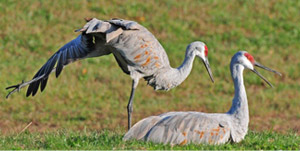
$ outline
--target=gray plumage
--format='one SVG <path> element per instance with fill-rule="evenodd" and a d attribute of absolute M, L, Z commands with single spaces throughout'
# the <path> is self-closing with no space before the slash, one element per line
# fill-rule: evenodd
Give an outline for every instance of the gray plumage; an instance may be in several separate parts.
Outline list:
<path fill-rule="evenodd" d="M 239 51 L 232 58 L 230 66 L 231 75 L 234 82 L 235 93 L 230 110 L 226 113 L 212 113 L 190 112 L 170 112 L 155 116 L 151 116 L 141 120 L 132 127 L 125 135 L 123 139 L 125 141 L 133 139 L 147 141 L 151 141 L 157 143 L 161 143 L 175 145 L 182 145 L 190 143 L 201 144 L 199 143 L 216 144 L 223 144 L 229 141 L 238 142 L 244 139 L 248 129 L 249 117 L 247 98 L 243 80 L 243 72 L 244 68 L 249 69 L 257 74 L 267 82 L 271 87 L 272 85 L 253 68 L 257 66 L 281 75 L 280 73 L 263 66 L 255 61 L 251 55 L 244 51 Z"/>
<path fill-rule="evenodd" d="M 194 42 L 188 45 L 183 63 L 180 67 L 176 68 L 171 67 L 166 53 L 161 45 L 155 37 L 145 28 L 139 24 L 133 21 L 119 19 L 115 19 L 104 21 L 100 20 L 93 18 L 95 19 L 90 19 L 82 29 L 76 30 L 78 32 L 82 32 L 77 38 L 68 43 L 57 51 L 41 68 L 35 75 L 31 81 L 8 87 L 7 89 L 14 88 L 7 96 L 7 97 L 18 90 L 27 85 L 29 85 L 26 96 L 35 95 L 40 87 L 41 92 L 45 89 L 50 73 L 56 71 L 56 77 L 58 77 L 62 71 L 63 67 L 74 61 L 81 59 L 113 54 L 118 64 L 124 72 L 124 73 L 129 74 L 132 79 L 132 87 L 128 105 L 127 107 L 128 113 L 128 129 L 131 125 L 131 117 L 133 97 L 140 78 L 144 78 L 155 90 L 168 90 L 175 87 L 184 81 L 190 73 L 195 56 L 198 56 L 203 62 L 213 82 L 213 80 L 207 56 L 208 50 L 206 46 L 203 42 Z"/>

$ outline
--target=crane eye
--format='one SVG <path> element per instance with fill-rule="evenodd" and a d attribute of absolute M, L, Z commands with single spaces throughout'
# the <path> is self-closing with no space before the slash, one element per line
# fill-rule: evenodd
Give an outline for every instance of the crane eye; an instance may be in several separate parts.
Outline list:
<path fill-rule="evenodd" d="M 253 56 L 248 53 L 245 53 L 244 55 L 253 65 L 255 62 L 255 61 L 253 57 Z"/>
<path fill-rule="evenodd" d="M 206 45 L 204 46 L 205 48 L 205 56 L 209 55 L 208 54 L 208 49 Z"/>

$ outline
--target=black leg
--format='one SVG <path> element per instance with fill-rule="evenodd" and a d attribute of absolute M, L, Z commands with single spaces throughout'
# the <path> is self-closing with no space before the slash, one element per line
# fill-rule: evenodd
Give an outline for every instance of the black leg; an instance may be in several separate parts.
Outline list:
<path fill-rule="evenodd" d="M 129 100 L 127 107 L 128 117 L 128 131 L 131 127 L 131 116 L 133 109 L 133 104 L 132 104 L 133 102 L 135 90 L 137 86 L 138 82 L 138 80 L 133 80 L 132 83 L 132 88 Z"/>

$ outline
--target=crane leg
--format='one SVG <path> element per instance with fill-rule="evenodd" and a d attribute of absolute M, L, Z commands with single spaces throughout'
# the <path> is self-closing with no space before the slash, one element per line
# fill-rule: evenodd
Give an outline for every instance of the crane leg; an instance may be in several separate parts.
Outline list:
<path fill-rule="evenodd" d="M 132 104 L 133 102 L 135 90 L 138 84 L 138 80 L 133 80 L 132 83 L 132 88 L 129 100 L 127 107 L 128 117 L 128 131 L 131 127 L 131 116 L 133 109 L 133 104 Z"/>

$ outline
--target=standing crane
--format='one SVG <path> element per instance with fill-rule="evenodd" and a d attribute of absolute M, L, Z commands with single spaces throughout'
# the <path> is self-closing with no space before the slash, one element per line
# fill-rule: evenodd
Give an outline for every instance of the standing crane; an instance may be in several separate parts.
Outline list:
<path fill-rule="evenodd" d="M 136 22 L 122 19 L 115 19 L 103 21 L 94 18 L 92 19 L 86 19 L 87 23 L 83 28 L 76 30 L 76 32 L 82 32 L 79 36 L 62 47 L 43 65 L 35 75 L 32 80 L 8 87 L 5 89 L 9 89 L 13 88 L 6 97 L 7 98 L 13 93 L 28 85 L 26 96 L 35 95 L 40 87 L 41 92 L 45 89 L 50 73 L 55 72 L 57 77 L 59 76 L 65 66 L 72 62 L 82 59 L 94 57 L 99 57 L 105 55 L 113 54 L 118 64 L 122 70 L 132 78 L 132 86 L 129 101 L 127 106 L 128 118 L 128 130 L 131 126 L 131 114 L 133 110 L 132 102 L 133 103 L 135 88 L 136 90 L 140 78 L 144 78 L 155 90 L 168 90 L 177 86 L 185 80 L 191 71 L 194 59 L 197 56 L 202 60 L 207 70 L 212 81 L 214 81 L 209 64 L 208 57 L 208 47 L 202 42 L 197 41 L 190 44 L 187 47 L 183 63 L 177 68 L 171 68 L 168 57 L 164 49 L 156 38 L 147 29 Z"/>
<path fill-rule="evenodd" d="M 245 51 L 238 51 L 232 58 L 230 66 L 231 75 L 234 82 L 235 93 L 230 110 L 226 113 L 213 113 L 191 112 L 170 112 L 155 116 L 151 116 L 143 119 L 134 125 L 124 136 L 123 140 L 138 139 L 136 140 L 151 141 L 157 143 L 161 143 L 175 145 L 182 145 L 190 143 L 194 143 L 198 144 L 202 143 L 213 144 L 223 144 L 229 141 L 240 142 L 246 134 L 248 129 L 249 117 L 247 98 L 243 80 L 243 72 L 244 68 L 249 69 L 255 73 L 272 87 L 271 83 L 266 80 L 258 71 L 253 68 L 256 66 L 275 73 L 281 75 L 280 73 L 264 66 L 255 61 L 251 55 Z"/>

